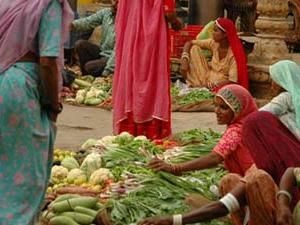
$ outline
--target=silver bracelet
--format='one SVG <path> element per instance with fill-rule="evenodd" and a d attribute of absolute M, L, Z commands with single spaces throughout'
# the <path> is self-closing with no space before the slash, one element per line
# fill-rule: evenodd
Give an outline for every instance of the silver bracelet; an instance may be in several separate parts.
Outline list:
<path fill-rule="evenodd" d="M 176 215 L 173 215 L 173 225 L 182 225 L 182 215 L 180 214 Z"/>
<path fill-rule="evenodd" d="M 278 201 L 279 196 L 282 195 L 286 196 L 289 200 L 289 204 L 292 200 L 292 196 L 288 191 L 284 190 L 281 190 L 277 192 L 276 197 Z"/>
<path fill-rule="evenodd" d="M 188 63 L 190 61 L 190 57 L 186 55 L 182 55 L 181 59 L 187 59 Z"/>

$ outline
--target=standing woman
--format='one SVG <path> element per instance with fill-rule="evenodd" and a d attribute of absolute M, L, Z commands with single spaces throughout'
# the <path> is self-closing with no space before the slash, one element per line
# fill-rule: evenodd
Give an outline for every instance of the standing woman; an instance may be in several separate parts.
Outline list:
<path fill-rule="evenodd" d="M 55 136 L 55 124 L 57 116 L 62 109 L 59 99 L 59 76 L 63 61 L 63 40 L 66 40 L 72 16 L 72 12 L 66 0 L 2 0 L 0 10 L 0 50 L 1 54 L 0 65 L 0 194 L 0 225 L 32 225 L 37 217 L 45 192 L 52 162 L 53 144 Z"/>
<path fill-rule="evenodd" d="M 177 19 L 174 12 L 175 0 L 136 0 L 134 1 L 120 1 L 116 21 L 116 68 L 114 76 L 113 89 L 113 102 L 114 108 L 113 123 L 114 133 L 117 134 L 126 131 L 134 135 L 144 135 L 151 139 L 162 138 L 171 134 L 170 98 L 169 52 L 168 54 L 168 32 L 166 20 L 170 22 L 173 28 L 180 28 L 181 24 Z"/>

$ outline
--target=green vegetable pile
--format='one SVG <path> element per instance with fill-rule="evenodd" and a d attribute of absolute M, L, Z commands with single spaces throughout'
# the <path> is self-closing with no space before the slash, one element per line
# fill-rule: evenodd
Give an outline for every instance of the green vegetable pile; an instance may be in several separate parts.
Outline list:
<path fill-rule="evenodd" d="M 122 137 L 117 137 L 114 142 L 115 146 L 108 146 L 102 158 L 105 164 L 111 171 L 116 180 L 128 179 L 129 178 L 136 180 L 140 184 L 135 188 L 125 193 L 127 195 L 113 195 L 106 205 L 107 210 L 110 214 L 113 224 L 118 225 L 126 225 L 135 224 L 143 218 L 159 215 L 167 215 L 186 212 L 191 209 L 185 203 L 185 199 L 189 194 L 194 193 L 201 195 L 210 200 L 216 200 L 217 197 L 210 190 L 211 186 L 217 184 L 225 172 L 220 168 L 194 172 L 185 174 L 181 177 L 162 172 L 156 173 L 146 167 L 146 165 L 154 154 L 162 156 L 167 153 L 147 140 L 136 140 L 128 135 Z M 219 138 L 219 134 L 212 131 L 194 130 L 177 135 L 184 139 L 188 137 L 199 135 L 198 140 L 201 140 L 201 144 L 182 147 L 182 154 L 172 158 L 171 162 L 180 162 L 196 158 L 204 154 L 209 153 L 213 145 L 215 145 Z M 205 224 L 212 225 L 224 225 L 224 222 L 216 220 Z"/>
<path fill-rule="evenodd" d="M 197 144 L 202 144 L 206 145 L 210 144 L 214 144 L 220 139 L 221 135 L 221 134 L 210 129 L 205 131 L 200 129 L 193 129 L 191 130 L 182 132 L 182 133 L 175 134 L 173 137 L 173 139 L 182 145 Z"/>
<path fill-rule="evenodd" d="M 161 147 L 157 146 L 148 140 L 137 140 L 130 136 L 124 136 L 119 136 L 113 141 L 114 145 L 110 145 L 106 146 L 106 150 L 103 155 L 103 159 L 107 168 L 113 168 L 116 166 L 126 166 L 131 163 L 137 162 L 144 163 L 148 163 L 152 156 L 157 154 L 161 154 L 163 151 Z"/>
<path fill-rule="evenodd" d="M 112 80 L 109 78 L 95 78 L 91 76 L 82 76 L 84 77 L 76 78 L 73 84 L 73 88 L 77 90 L 75 98 L 68 98 L 64 100 L 69 103 L 80 104 L 90 105 L 93 106 L 98 105 L 102 103 L 108 99 L 111 98 L 112 90 Z"/>
<path fill-rule="evenodd" d="M 78 195 L 72 194 L 66 194 L 59 197 L 49 205 L 48 209 L 43 212 L 42 216 L 42 220 L 46 225 L 48 222 L 52 225 L 88 225 L 92 224 L 99 210 L 100 210 L 104 207 L 98 202 L 98 198 L 88 197 L 83 197 Z"/>
<path fill-rule="evenodd" d="M 184 95 L 180 95 L 180 88 L 179 88 L 175 86 L 171 87 L 171 95 L 173 99 L 174 102 L 178 105 L 184 105 L 197 103 L 206 100 L 211 100 L 214 98 L 214 94 L 208 90 L 206 89 L 194 89 Z"/>

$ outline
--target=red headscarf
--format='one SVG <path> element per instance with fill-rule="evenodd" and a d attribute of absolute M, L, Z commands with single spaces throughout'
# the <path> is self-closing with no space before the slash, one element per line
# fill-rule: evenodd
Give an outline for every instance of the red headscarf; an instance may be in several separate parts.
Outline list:
<path fill-rule="evenodd" d="M 249 85 L 247 67 L 247 62 L 243 47 L 241 42 L 237 34 L 237 32 L 234 24 L 230 19 L 224 18 L 218 18 L 216 21 L 216 25 L 227 34 L 228 41 L 236 61 L 238 73 L 238 84 L 239 84 L 245 88 L 248 89 Z"/>
<path fill-rule="evenodd" d="M 239 85 L 235 84 L 230 84 L 223 87 L 217 92 L 216 96 L 222 98 L 225 103 L 229 106 L 234 113 L 235 117 L 231 124 L 236 123 L 242 123 L 248 115 L 252 113 L 257 111 L 257 106 L 254 99 L 249 92 L 249 91 Z"/>

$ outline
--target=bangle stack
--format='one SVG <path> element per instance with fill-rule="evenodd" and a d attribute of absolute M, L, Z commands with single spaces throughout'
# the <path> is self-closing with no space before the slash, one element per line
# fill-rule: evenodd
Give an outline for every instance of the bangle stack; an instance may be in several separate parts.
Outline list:
<path fill-rule="evenodd" d="M 286 196 L 288 199 L 290 204 L 291 200 L 292 202 L 292 197 L 290 193 L 288 191 L 284 190 L 281 190 L 277 192 L 276 197 L 278 201 L 279 196 L 282 195 Z"/>
<path fill-rule="evenodd" d="M 173 225 L 182 225 L 182 215 L 180 214 L 176 215 L 173 215 Z"/>
<path fill-rule="evenodd" d="M 183 52 L 181 58 L 182 59 L 187 59 L 188 63 L 190 60 L 190 58 L 189 53 L 185 52 Z"/>

